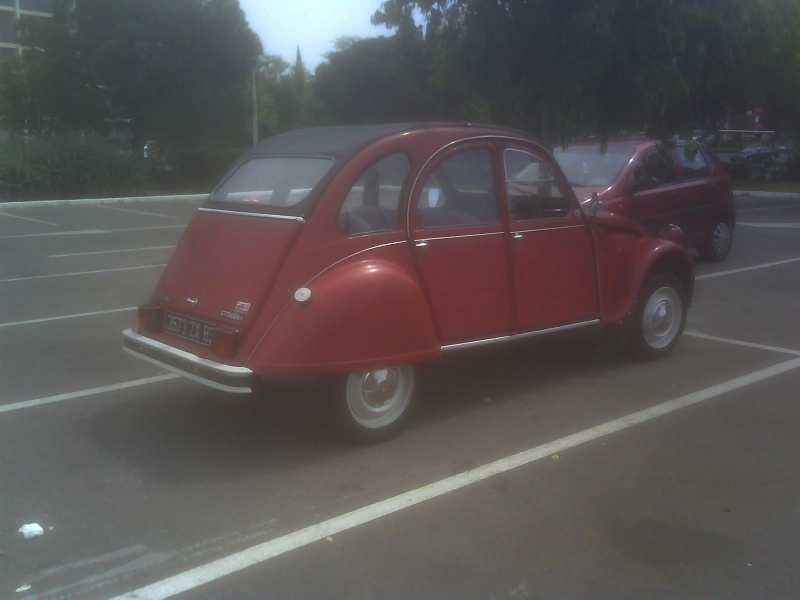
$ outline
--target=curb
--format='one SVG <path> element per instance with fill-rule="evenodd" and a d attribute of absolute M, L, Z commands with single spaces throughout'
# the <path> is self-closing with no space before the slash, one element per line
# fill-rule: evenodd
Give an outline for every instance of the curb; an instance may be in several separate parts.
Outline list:
<path fill-rule="evenodd" d="M 753 198 L 776 199 L 800 199 L 800 193 L 784 192 L 762 192 L 754 190 L 733 190 L 734 197 L 745 198 Z"/>
<path fill-rule="evenodd" d="M 142 202 L 200 202 L 204 201 L 208 198 L 209 194 L 193 194 L 189 195 L 170 195 L 116 198 L 82 199 L 23 201 L 17 202 L 13 201 L 5 202 L 0 202 L 0 206 L 14 207 L 19 206 L 23 207 L 44 206 L 59 206 L 105 204 L 120 204 Z"/>

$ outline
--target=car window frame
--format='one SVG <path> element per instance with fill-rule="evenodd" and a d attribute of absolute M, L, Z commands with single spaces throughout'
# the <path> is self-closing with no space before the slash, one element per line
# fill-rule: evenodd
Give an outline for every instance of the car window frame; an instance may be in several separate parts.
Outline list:
<path fill-rule="evenodd" d="M 648 147 L 639 154 L 636 158 L 631 172 L 626 183 L 626 187 L 632 195 L 653 190 L 660 189 L 682 183 L 683 179 L 681 170 L 675 154 L 672 148 L 662 149 L 660 142 Z M 669 159 L 671 165 L 672 179 L 668 181 L 664 181 L 652 182 L 654 185 L 639 185 L 636 181 L 640 168 L 643 168 L 648 157 L 649 156 L 663 151 Z"/>
<path fill-rule="evenodd" d="M 404 199 L 411 183 L 411 177 L 413 170 L 413 158 L 405 149 L 394 149 L 373 160 L 365 167 L 359 173 L 348 188 L 339 205 L 336 215 L 336 224 L 339 232 L 348 237 L 361 236 L 396 231 L 403 226 Z M 349 196 L 360 180 L 372 169 L 381 162 L 395 156 L 402 156 L 406 161 L 406 171 L 398 191 L 397 204 L 395 208 L 394 224 L 390 225 L 382 211 L 380 219 L 361 219 L 371 226 L 361 231 L 349 231 L 349 213 L 346 220 L 341 213 L 345 208 Z M 387 227 L 374 227 L 381 219 Z M 380 197 L 377 198 L 378 205 L 376 208 L 380 209 Z M 367 205 L 362 203 L 361 207 Z M 347 226 L 343 227 L 346 222 Z"/>
<path fill-rule="evenodd" d="M 443 229 L 477 227 L 498 229 L 504 227 L 503 213 L 498 192 L 499 175 L 497 171 L 495 146 L 493 142 L 485 140 L 467 140 L 463 143 L 454 144 L 435 153 L 418 175 L 409 204 L 409 221 L 412 228 L 418 231 L 429 231 Z M 493 206 L 494 213 L 493 220 L 482 219 L 475 211 L 463 210 L 465 202 L 457 202 L 456 206 L 449 204 L 459 196 L 470 192 L 470 190 L 460 190 L 452 180 L 451 174 L 444 170 L 440 171 L 447 162 L 468 152 L 485 152 L 487 156 L 486 166 L 490 169 L 491 181 L 486 193 L 491 195 L 492 202 L 486 202 L 487 209 Z M 437 181 L 437 188 L 444 197 L 437 197 L 437 206 L 428 206 L 425 210 L 443 211 L 429 213 L 428 219 L 433 216 L 438 219 L 442 217 L 451 217 L 450 221 L 445 219 L 438 222 L 425 221 L 420 212 L 425 190 L 429 189 L 428 182 L 435 177 Z"/>
<path fill-rule="evenodd" d="M 555 168 L 557 164 L 552 164 L 543 156 L 528 148 L 522 148 L 510 145 L 504 145 L 501 149 L 499 158 L 503 174 L 503 191 L 506 216 L 510 223 L 525 224 L 523 223 L 557 221 L 570 216 L 573 208 L 570 193 L 572 189 L 568 181 L 560 176 L 560 168 Z M 508 167 L 506 157 L 509 152 L 517 152 L 530 155 L 538 164 L 543 165 L 550 171 L 551 178 L 546 180 L 537 179 L 536 184 L 546 182 L 555 185 L 559 193 L 563 204 L 557 215 L 553 209 L 545 208 L 546 203 L 542 203 L 541 213 L 549 212 L 554 214 L 545 214 L 522 218 L 515 217 L 515 209 L 509 189 L 509 183 L 533 183 L 533 181 L 524 181 L 516 179 L 509 179 Z M 556 197 L 547 196 L 551 201 Z"/>

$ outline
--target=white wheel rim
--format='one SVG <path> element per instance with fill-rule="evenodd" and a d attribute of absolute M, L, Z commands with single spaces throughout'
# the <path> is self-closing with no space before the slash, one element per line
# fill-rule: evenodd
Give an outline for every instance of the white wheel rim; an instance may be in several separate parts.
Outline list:
<path fill-rule="evenodd" d="M 642 330 L 645 342 L 652 348 L 661 349 L 670 345 L 675 339 L 680 331 L 683 314 L 683 301 L 678 291 L 670 286 L 657 289 L 650 297 L 644 308 L 642 318 Z"/>
<path fill-rule="evenodd" d="M 414 375 L 412 366 L 390 367 L 363 372 L 351 373 L 348 377 L 346 389 L 347 408 L 354 421 L 360 426 L 370 429 L 379 429 L 389 426 L 402 416 L 410 402 L 414 386 Z"/>

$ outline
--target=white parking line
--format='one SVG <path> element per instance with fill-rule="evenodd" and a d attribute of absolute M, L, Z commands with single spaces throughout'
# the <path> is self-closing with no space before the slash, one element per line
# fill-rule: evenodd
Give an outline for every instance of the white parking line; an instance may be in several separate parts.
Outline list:
<path fill-rule="evenodd" d="M 0 405 L 0 414 L 13 412 L 29 408 L 100 394 L 166 381 L 178 378 L 180 376 L 173 374 L 167 374 L 115 384 L 42 398 Z"/>
<path fill-rule="evenodd" d="M 44 237 L 90 235 L 102 235 L 123 232 L 167 229 L 186 228 L 184 223 L 179 225 L 170 225 L 145 227 L 127 228 L 109 230 L 101 229 L 79 230 L 56 232 L 13 235 L 0 237 L 0 240 L 32 238 L 39 237 Z"/>
<path fill-rule="evenodd" d="M 800 367 L 800 358 L 796 358 L 663 403 L 543 445 L 519 453 L 356 510 L 309 526 L 305 528 L 211 562 L 122 595 L 113 600 L 158 600 L 182 593 L 334 535 L 341 533 L 489 478 L 635 426 L 682 409 L 779 375 Z"/>
<path fill-rule="evenodd" d="M 68 273 L 32 276 L 0 280 L 0 283 L 7 283 L 23 281 L 35 280 L 53 278 L 108 273 L 155 268 L 162 268 L 166 266 L 166 264 L 158 264 L 154 265 L 150 265 L 122 268 Z"/>
<path fill-rule="evenodd" d="M 764 350 L 792 355 L 800 356 L 800 351 L 777 347 L 724 338 L 708 335 L 695 330 L 685 330 L 684 335 L 701 339 L 756 349 Z"/>
<path fill-rule="evenodd" d="M 763 269 L 792 263 L 800 261 L 799 257 L 790 259 L 746 267 L 742 268 L 696 276 L 695 280 L 700 280 L 710 278 L 728 275 L 755 270 Z"/>
<path fill-rule="evenodd" d="M 109 210 L 113 210 L 130 213 L 143 215 L 154 216 L 176 220 L 180 217 L 145 211 L 141 211 L 121 208 L 105 204 L 101 204 L 96 206 L 99 208 Z"/>
<path fill-rule="evenodd" d="M 49 255 L 48 258 L 56 258 L 71 257 L 95 255 L 105 254 L 122 253 L 145 251 L 161 250 L 166 249 L 174 249 L 176 245 L 171 245 L 167 246 L 149 247 L 113 250 L 86 252 L 78 253 L 59 254 Z"/>
<path fill-rule="evenodd" d="M 49 225 L 50 226 L 59 227 L 60 225 L 50 222 L 42 220 L 25 217 L 1 211 L 0 210 L 0 215 L 18 219 L 23 220 Z"/>
<path fill-rule="evenodd" d="M 4 323 L 0 323 L 0 329 L 8 327 L 28 325 L 68 319 L 87 317 L 137 310 L 137 307 L 125 307 L 127 308 L 112 309 L 101 311 L 96 311 L 77 314 L 59 316 L 12 322 Z"/>

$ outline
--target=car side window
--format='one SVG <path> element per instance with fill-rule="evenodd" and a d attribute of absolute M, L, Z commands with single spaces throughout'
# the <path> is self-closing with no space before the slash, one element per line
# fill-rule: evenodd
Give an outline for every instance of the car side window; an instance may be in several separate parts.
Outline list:
<path fill-rule="evenodd" d="M 395 229 L 398 222 L 401 192 L 410 169 L 410 161 L 404 153 L 398 152 L 387 156 L 368 167 L 359 177 L 350 189 L 340 210 L 337 221 L 340 230 L 347 235 L 354 235 Z"/>
<path fill-rule="evenodd" d="M 660 144 L 646 153 L 637 161 L 634 171 L 633 178 L 633 184 L 636 190 L 642 190 L 656 188 L 676 182 L 675 163 L 670 151 Z"/>
<path fill-rule="evenodd" d="M 551 168 L 532 153 L 514 149 L 507 149 L 504 153 L 504 162 L 507 198 L 512 220 L 519 221 L 559 218 L 569 214 L 569 202 L 562 190 Z"/>
<path fill-rule="evenodd" d="M 688 180 L 708 177 L 714 173 L 706 156 L 697 145 L 695 145 L 677 146 L 676 151 L 684 179 Z"/>
<path fill-rule="evenodd" d="M 416 218 L 423 228 L 448 227 L 496 223 L 498 218 L 495 189 L 495 181 L 491 151 L 487 149 L 475 149 L 461 152 L 445 159 L 425 181 L 416 205 Z"/>

